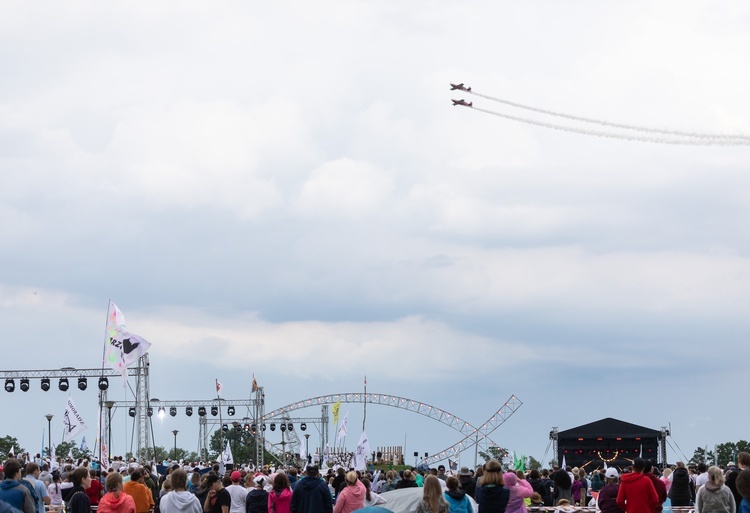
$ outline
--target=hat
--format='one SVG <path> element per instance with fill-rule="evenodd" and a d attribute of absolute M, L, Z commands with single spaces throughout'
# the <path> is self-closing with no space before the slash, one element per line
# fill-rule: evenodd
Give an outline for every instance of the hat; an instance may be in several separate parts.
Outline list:
<path fill-rule="evenodd" d="M 458 473 L 458 475 L 466 476 L 470 476 L 471 474 L 471 472 L 469 468 L 464 466 L 462 467 L 461 467 Z"/>
<path fill-rule="evenodd" d="M 232 472 L 230 478 L 232 482 L 237 482 L 241 481 L 242 477 L 241 473 L 238 471 L 236 470 Z"/>
<path fill-rule="evenodd" d="M 612 478 L 616 479 L 620 477 L 619 476 L 617 469 L 613 467 L 610 467 L 606 469 L 605 476 L 607 478 Z"/>
<path fill-rule="evenodd" d="M 312 477 L 316 477 L 318 474 L 319 470 L 317 466 L 315 465 L 311 465 L 307 467 L 306 472 L 307 475 Z"/>
<path fill-rule="evenodd" d="M 265 480 L 265 476 L 263 475 L 259 475 L 253 479 L 253 482 L 257 485 L 258 485 L 262 484 Z"/>
<path fill-rule="evenodd" d="M 543 503 L 543 499 L 541 495 L 537 492 L 534 492 L 531 497 L 530 499 L 532 504 L 539 504 Z"/>
<path fill-rule="evenodd" d="M 727 463 L 727 467 L 730 467 L 735 466 L 735 462 L 731 461 Z"/>
<path fill-rule="evenodd" d="M 220 477 L 218 475 L 211 473 L 209 473 L 206 478 L 206 485 L 209 486 L 218 481 L 220 481 Z"/>

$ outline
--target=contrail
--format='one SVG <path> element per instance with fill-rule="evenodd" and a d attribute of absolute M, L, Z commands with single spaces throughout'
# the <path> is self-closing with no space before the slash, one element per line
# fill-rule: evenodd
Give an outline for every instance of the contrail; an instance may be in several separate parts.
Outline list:
<path fill-rule="evenodd" d="M 689 137 L 701 139 L 712 139 L 750 141 L 750 136 L 743 134 L 729 134 L 698 132 L 693 132 L 663 129 L 633 125 L 614 123 L 603 120 L 572 115 L 550 110 L 542 109 L 498 98 L 483 94 L 470 90 L 464 90 L 468 93 L 486 99 L 518 108 L 558 117 L 615 128 L 637 131 L 647 133 L 661 134 L 682 137 Z M 743 145 L 746 143 L 741 143 L 737 145 Z"/>
<path fill-rule="evenodd" d="M 511 120 L 546 128 L 580 134 L 608 138 L 673 145 L 704 146 L 746 146 L 750 145 L 750 139 L 746 140 L 742 139 L 688 138 L 653 137 L 644 135 L 600 131 L 549 123 L 510 115 L 481 108 L 475 106 L 467 108 Z"/>

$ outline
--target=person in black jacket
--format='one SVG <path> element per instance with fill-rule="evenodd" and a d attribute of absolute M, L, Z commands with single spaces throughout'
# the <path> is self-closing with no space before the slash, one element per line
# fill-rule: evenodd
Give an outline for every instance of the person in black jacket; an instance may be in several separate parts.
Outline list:
<path fill-rule="evenodd" d="M 483 477 L 480 486 L 476 486 L 476 500 L 480 512 L 485 513 L 505 513 L 506 508 L 510 497 L 510 491 L 505 486 L 501 465 L 497 460 L 491 459 L 485 464 Z"/>
<path fill-rule="evenodd" d="M 264 490 L 265 476 L 259 475 L 254 478 L 253 481 L 255 488 L 248 493 L 246 497 L 246 513 L 268 513 L 268 492 Z"/>
<path fill-rule="evenodd" d="M 683 462 L 677 461 L 675 470 L 671 474 L 672 480 L 672 484 L 669 491 L 668 496 L 671 500 L 672 507 L 686 507 L 691 506 L 695 498 L 695 486 L 689 475 L 689 473 Z"/>
<path fill-rule="evenodd" d="M 291 507 L 291 513 L 332 513 L 333 509 L 333 504 L 330 491 L 324 480 L 320 478 L 318 471 L 318 467 L 313 465 L 307 467 L 305 475 L 302 479 L 298 481 L 292 496 Z"/>

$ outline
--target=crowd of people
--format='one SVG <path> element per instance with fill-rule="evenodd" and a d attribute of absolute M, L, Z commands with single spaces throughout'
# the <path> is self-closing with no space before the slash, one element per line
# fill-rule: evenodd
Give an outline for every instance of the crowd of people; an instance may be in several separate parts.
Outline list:
<path fill-rule="evenodd" d="M 445 467 L 379 471 L 357 471 L 340 466 L 322 474 L 315 464 L 301 469 L 272 467 L 254 468 L 247 465 L 226 472 L 218 463 L 211 466 L 177 463 L 158 467 L 116 460 L 103 472 L 86 461 L 56 463 L 51 471 L 48 463 L 24 462 L 9 457 L 0 468 L 0 513 L 42 513 L 59 510 L 63 513 L 256 513 L 350 513 L 374 506 L 387 507 L 393 491 L 416 487 L 419 499 L 407 513 L 476 513 L 475 507 L 483 513 L 525 513 L 543 510 L 559 513 L 567 513 L 585 508 L 606 513 L 661 513 L 663 509 L 699 513 L 750 513 L 750 453 L 741 452 L 737 464 L 730 462 L 723 468 L 701 464 L 692 469 L 681 462 L 661 471 L 647 460 L 636 458 L 630 467 L 619 470 L 613 466 L 588 473 L 581 468 L 554 468 L 550 470 L 503 470 L 500 461 L 491 460 L 473 470 L 463 466 L 454 476 L 446 474 Z"/>

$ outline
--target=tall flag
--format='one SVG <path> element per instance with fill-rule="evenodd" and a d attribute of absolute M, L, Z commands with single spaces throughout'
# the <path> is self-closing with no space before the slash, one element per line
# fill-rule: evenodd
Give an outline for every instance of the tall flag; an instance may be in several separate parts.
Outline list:
<path fill-rule="evenodd" d="M 338 402 L 334 403 L 332 407 L 333 417 L 333 421 L 334 425 L 338 425 L 339 415 L 341 403 L 340 399 Z"/>
<path fill-rule="evenodd" d="M 567 466 L 566 463 L 566 459 L 564 454 L 563 457 L 561 465 L 561 469 L 564 470 L 565 470 Z"/>
<path fill-rule="evenodd" d="M 257 392 L 259 389 L 256 379 L 253 372 L 252 388 L 252 392 Z"/>
<path fill-rule="evenodd" d="M 14 444 L 11 448 L 10 452 L 7 454 L 14 456 L 15 456 L 15 449 Z"/>
<path fill-rule="evenodd" d="M 220 397 L 220 393 L 223 387 L 223 386 L 216 378 L 215 384 L 216 382 L 216 387 L 217 397 Z"/>
<path fill-rule="evenodd" d="M 347 433 L 348 411 L 345 415 L 344 419 L 342 421 L 337 434 L 337 441 L 341 439 L 346 437 Z"/>
<path fill-rule="evenodd" d="M 229 440 L 227 440 L 227 444 L 225 449 L 223 453 L 222 454 L 222 462 L 224 465 L 229 464 L 233 464 L 233 456 L 232 454 L 230 445 Z"/>
<path fill-rule="evenodd" d="M 525 458 L 523 454 L 522 454 L 517 459 L 514 452 L 514 469 L 517 470 L 525 471 Z"/>
<path fill-rule="evenodd" d="M 66 442 L 72 440 L 79 434 L 85 431 L 87 427 L 76 407 L 73 401 L 72 397 L 68 397 L 67 402 L 66 410 L 63 417 L 64 427 L 63 441 Z"/>
<path fill-rule="evenodd" d="M 516 451 L 512 450 L 510 456 L 512 463 L 508 464 L 511 465 L 512 465 L 512 470 L 518 470 L 518 468 L 516 466 L 517 461 L 516 458 L 515 452 Z"/>
<path fill-rule="evenodd" d="M 149 350 L 151 344 L 140 336 L 127 331 L 124 315 L 115 304 L 110 302 L 108 312 L 106 329 L 105 364 L 112 368 L 121 372 L 124 379 L 126 376 L 126 369 L 134 363 Z"/>
<path fill-rule="evenodd" d="M 452 475 L 455 471 L 459 470 L 458 469 L 458 462 L 455 460 L 450 459 L 452 458 L 448 458 L 449 469 L 450 469 Z"/>
<path fill-rule="evenodd" d="M 362 471 L 366 469 L 366 461 L 367 457 L 370 453 L 370 447 L 368 438 L 365 432 L 363 431 L 357 445 L 355 455 L 355 470 L 359 470 Z"/>
<path fill-rule="evenodd" d="M 85 436 L 83 436 L 79 449 L 82 452 L 84 452 L 88 450 L 87 443 L 86 445 L 86 440 Z"/>
<path fill-rule="evenodd" d="M 67 457 L 69 460 L 73 460 L 74 459 L 72 451 L 72 447 L 70 447 L 68 452 Z"/>
<path fill-rule="evenodd" d="M 321 468 L 327 468 L 329 463 L 329 449 L 327 445 L 326 445 L 323 450 L 323 458 L 322 462 L 323 464 Z"/>

